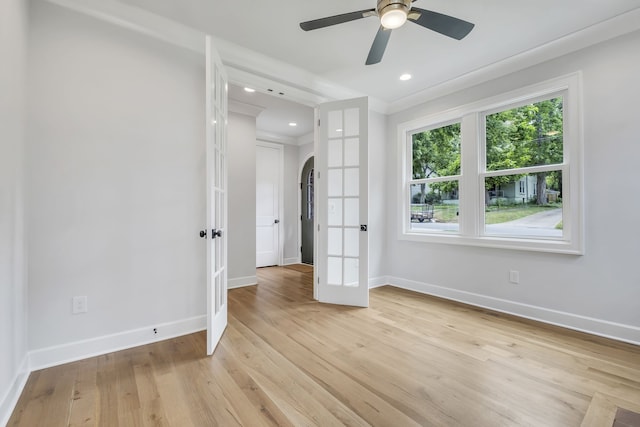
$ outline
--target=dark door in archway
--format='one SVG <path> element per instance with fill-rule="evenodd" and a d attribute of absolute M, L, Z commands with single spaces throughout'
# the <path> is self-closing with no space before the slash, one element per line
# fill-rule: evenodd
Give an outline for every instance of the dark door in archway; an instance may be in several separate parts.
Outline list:
<path fill-rule="evenodd" d="M 314 158 L 310 157 L 306 162 L 303 168 L 301 178 L 301 189 L 302 193 L 301 202 L 302 204 L 301 209 L 301 262 L 305 264 L 313 265 L 314 261 L 314 235 L 313 231 L 314 219 Z"/>

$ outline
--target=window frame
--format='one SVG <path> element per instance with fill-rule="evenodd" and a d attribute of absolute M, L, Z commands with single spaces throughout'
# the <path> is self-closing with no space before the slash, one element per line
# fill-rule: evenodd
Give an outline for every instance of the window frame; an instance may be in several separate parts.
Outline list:
<path fill-rule="evenodd" d="M 403 240 L 476 246 L 582 255 L 584 251 L 583 165 L 582 90 L 582 73 L 578 72 L 501 94 L 439 113 L 429 115 L 398 124 L 397 129 L 399 163 L 399 187 L 398 198 L 399 216 L 398 239 Z M 559 169 L 562 173 L 563 203 L 563 238 L 536 238 L 524 236 L 508 236 L 485 234 L 484 219 L 484 177 L 525 173 L 544 172 Z M 411 206 L 410 185 L 422 180 L 413 180 L 412 155 L 412 134 L 444 126 L 457 122 L 461 123 L 461 168 L 460 175 L 444 177 L 444 180 L 459 180 L 459 232 L 445 234 L 440 232 L 411 230 L 410 218 Z M 563 96 L 563 163 L 496 171 L 486 171 L 485 115 L 552 98 L 556 96 Z"/>
<path fill-rule="evenodd" d="M 461 162 L 461 169 L 459 174 L 451 175 L 439 176 L 431 178 L 421 178 L 417 179 L 413 178 L 413 141 L 412 136 L 417 133 L 428 131 L 448 126 L 459 123 L 462 128 L 462 121 L 454 119 L 444 122 L 439 122 L 432 126 L 429 126 L 414 130 L 411 134 L 407 134 L 407 149 L 411 154 L 407 156 L 407 163 L 408 173 L 412 176 L 407 180 L 407 184 L 406 188 L 409 193 L 408 205 L 409 207 L 409 214 L 410 216 L 412 202 L 410 194 L 411 190 L 411 185 L 418 185 L 424 183 L 428 185 L 434 183 L 456 181 L 458 182 L 458 192 L 459 192 L 462 175 L 462 159 Z M 433 230 L 431 233 L 438 234 L 459 234 L 459 231 L 455 232 L 442 230 L 442 231 Z M 460 150 L 460 154 L 462 158 L 462 144 L 461 142 Z M 460 197 L 458 193 L 458 201 Z"/>

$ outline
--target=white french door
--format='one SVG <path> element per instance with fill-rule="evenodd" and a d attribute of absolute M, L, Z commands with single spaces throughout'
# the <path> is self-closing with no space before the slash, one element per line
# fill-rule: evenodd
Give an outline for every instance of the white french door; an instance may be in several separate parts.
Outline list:
<path fill-rule="evenodd" d="M 317 299 L 321 302 L 367 307 L 369 299 L 368 277 L 368 102 L 367 97 L 328 103 L 318 106 L 319 126 L 315 149 L 316 156 L 315 197 L 317 245 L 316 267 L 314 271 Z"/>
<path fill-rule="evenodd" d="M 207 267 L 207 354 L 212 355 L 227 325 L 227 139 L 227 106 L 228 90 L 226 74 L 219 57 L 212 43 L 211 37 L 207 36 L 206 41 L 206 197 L 206 220 L 207 228 L 200 233 L 207 239 L 206 261 Z"/>

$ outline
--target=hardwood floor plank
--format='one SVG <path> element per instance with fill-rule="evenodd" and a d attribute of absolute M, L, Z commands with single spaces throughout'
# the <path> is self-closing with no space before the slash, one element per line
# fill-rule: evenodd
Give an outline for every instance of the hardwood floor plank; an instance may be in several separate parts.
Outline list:
<path fill-rule="evenodd" d="M 302 367 L 306 373 L 322 384 L 332 395 L 341 397 L 342 401 L 346 402 L 358 415 L 368 414 L 370 418 L 378 418 L 383 426 L 397 423 L 404 425 L 420 425 L 409 417 L 372 392 L 360 382 L 349 377 L 348 372 L 354 369 L 348 368 L 346 372 L 340 368 L 340 354 L 347 354 L 344 352 L 335 354 L 326 352 L 323 348 L 324 343 L 319 342 L 315 345 L 308 341 L 305 346 L 289 338 L 287 334 L 280 331 L 287 331 L 289 326 L 296 328 L 296 324 L 290 325 L 285 322 L 274 324 L 273 320 L 266 323 L 248 309 L 246 312 L 241 312 L 242 320 L 248 322 L 247 327 L 261 336 L 296 365 Z M 361 396 L 354 401 L 350 396 Z M 267 326 L 269 323 L 275 327 Z M 321 354 L 322 358 L 315 355 Z"/>
<path fill-rule="evenodd" d="M 118 410 L 118 399 L 117 380 L 116 359 L 120 355 L 117 353 L 112 353 L 97 357 L 96 385 L 98 413 L 97 419 L 99 425 L 119 425 Z"/>
<path fill-rule="evenodd" d="M 36 417 L 40 415 L 40 412 L 37 407 L 33 403 L 37 394 L 36 387 L 39 383 L 39 378 L 43 370 L 39 370 L 31 373 L 28 378 L 21 394 L 16 404 L 16 406 L 8 423 L 7 426 L 27 425 L 24 419 L 27 414 L 32 417 Z"/>
<path fill-rule="evenodd" d="M 97 407 L 97 391 L 96 382 L 97 358 L 91 358 L 77 362 L 77 376 L 75 382 L 69 416 L 69 426 L 84 426 L 95 425 L 96 421 Z"/>
<path fill-rule="evenodd" d="M 227 369 L 229 373 L 248 401 L 260 414 L 259 420 L 268 424 L 274 425 L 293 426 L 293 423 L 289 420 L 283 411 L 270 397 L 268 393 L 259 386 L 236 356 L 235 352 L 232 351 L 230 344 L 228 344 L 226 335 L 219 345 L 220 349 L 220 353 L 216 355 L 218 359 Z"/>
<path fill-rule="evenodd" d="M 144 425 L 161 426 L 167 426 L 169 425 L 157 384 L 154 371 L 148 358 L 142 357 L 134 367 L 134 375 L 140 401 L 141 418 Z"/>
<path fill-rule="evenodd" d="M 251 330 L 239 324 L 238 331 L 246 340 L 243 344 L 236 342 L 233 347 L 235 351 L 247 356 L 251 346 L 255 352 L 253 356 L 244 360 L 253 379 L 264 388 L 272 390 L 270 395 L 274 401 L 278 401 L 280 407 L 285 407 L 296 414 L 292 419 L 297 420 L 294 424 L 317 424 L 321 419 L 330 424 L 359 425 L 368 425 L 360 417 L 333 397 L 327 390 L 303 372 L 278 349 L 274 348 L 271 343 L 267 343 Z M 311 401 L 305 398 L 310 395 Z M 248 363 L 251 359 L 253 363 Z M 304 395 L 305 399 L 301 400 Z"/>
<path fill-rule="evenodd" d="M 617 405 L 601 393 L 596 393 L 594 396 L 583 421 L 580 427 L 594 427 L 613 426 Z"/>
<path fill-rule="evenodd" d="M 202 332 L 31 373 L 8 426 L 30 426 L 102 425 L 107 426 L 299 426 L 303 425 L 458 426 L 560 426 L 599 425 L 610 420 L 618 401 L 634 407 L 640 400 L 640 347 L 386 286 L 371 290 L 369 309 L 322 304 L 312 300 L 312 273 L 303 273 L 290 268 L 258 268 L 258 286 L 236 289 L 229 292 L 229 324 L 213 356 L 206 357 L 206 334 Z"/>
<path fill-rule="evenodd" d="M 229 372 L 230 364 L 224 363 L 222 357 L 213 357 L 203 362 L 203 369 L 213 368 L 216 373 L 216 382 L 224 395 L 227 402 L 235 411 L 238 417 L 240 425 L 250 425 L 258 427 L 265 427 L 277 425 L 274 419 L 266 413 L 263 407 L 254 405 L 251 399 L 246 396 L 243 391 L 233 377 Z M 220 351 L 222 353 L 222 347 Z"/>

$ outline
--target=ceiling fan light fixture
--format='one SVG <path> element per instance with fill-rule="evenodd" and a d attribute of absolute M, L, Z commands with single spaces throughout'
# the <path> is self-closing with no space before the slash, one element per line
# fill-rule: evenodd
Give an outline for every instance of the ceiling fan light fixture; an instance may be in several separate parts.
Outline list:
<path fill-rule="evenodd" d="M 387 12 L 381 16 L 381 25 L 387 29 L 395 29 L 400 27 L 406 22 L 407 18 L 406 14 L 403 10 L 396 9 L 392 10 L 385 11 Z"/>
<path fill-rule="evenodd" d="M 379 0 L 378 2 L 377 9 L 381 24 L 385 29 L 395 29 L 401 27 L 406 22 L 411 5 L 411 0 Z"/>

